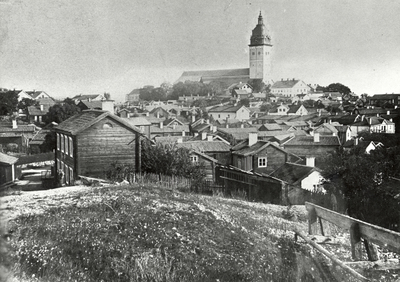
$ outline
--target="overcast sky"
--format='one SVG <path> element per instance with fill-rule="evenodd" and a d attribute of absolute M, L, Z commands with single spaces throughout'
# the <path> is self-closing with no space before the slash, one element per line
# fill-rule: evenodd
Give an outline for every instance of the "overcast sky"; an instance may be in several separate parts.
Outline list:
<path fill-rule="evenodd" d="M 260 1 L 240 0 L 74 0 L 0 0 L 0 87 L 30 90 L 43 90 L 57 98 L 76 95 L 82 93 L 111 93 L 112 98 L 120 100 L 133 89 L 149 84 L 157 86 L 166 81 L 173 83 L 183 71 L 248 67 L 248 44 L 260 10 L 269 29 L 273 43 L 273 79 L 294 78 L 303 80 L 307 83 L 326 85 L 337 81 L 348 86 L 357 94 L 400 93 L 400 0 L 375 1 L 369 0 L 265 0 Z"/>

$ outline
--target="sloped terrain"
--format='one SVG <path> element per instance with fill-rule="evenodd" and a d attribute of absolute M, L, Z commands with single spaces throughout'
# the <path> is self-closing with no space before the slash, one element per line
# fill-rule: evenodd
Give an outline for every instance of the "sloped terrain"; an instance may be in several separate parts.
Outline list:
<path fill-rule="evenodd" d="M 289 220 L 284 207 L 188 193 L 156 187 L 146 187 L 135 185 L 126 187 L 82 188 L 64 188 L 38 192 L 24 192 L 19 195 L 1 197 L 1 218 L 6 234 L 2 236 L 2 266 L 15 274 L 9 276 L 10 282 L 15 277 L 29 281 L 223 281 L 357 281 L 331 265 L 323 256 L 316 253 L 303 243 L 294 241 L 293 227 L 307 231 L 306 210 L 301 206 L 295 206 Z M 383 281 L 396 281 L 389 277 Z"/>

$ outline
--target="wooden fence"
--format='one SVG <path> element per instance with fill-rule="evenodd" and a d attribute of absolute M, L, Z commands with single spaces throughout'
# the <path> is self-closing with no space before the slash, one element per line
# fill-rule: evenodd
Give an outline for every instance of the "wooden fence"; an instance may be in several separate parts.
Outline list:
<path fill-rule="evenodd" d="M 325 220 L 343 229 L 349 230 L 353 260 L 361 260 L 361 253 L 357 251 L 361 242 L 361 238 L 363 237 L 366 248 L 369 261 L 376 260 L 371 249 L 371 245 L 367 243 L 373 243 L 392 252 L 400 254 L 400 233 L 396 232 L 356 219 L 310 203 L 306 202 L 306 207 L 308 211 L 309 219 L 309 234 L 312 234 L 312 225 L 315 223 L 319 223 L 322 235 L 325 235 L 323 223 L 321 219 Z"/>

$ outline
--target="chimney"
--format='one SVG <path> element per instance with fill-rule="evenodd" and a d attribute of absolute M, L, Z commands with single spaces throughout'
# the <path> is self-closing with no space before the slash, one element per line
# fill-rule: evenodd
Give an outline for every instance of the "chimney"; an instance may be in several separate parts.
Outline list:
<path fill-rule="evenodd" d="M 162 129 L 163 127 L 163 122 L 160 122 L 159 124 L 159 128 Z"/>
<path fill-rule="evenodd" d="M 183 131 L 182 129 L 182 137 L 185 137 L 185 133 L 186 134 L 184 129 Z"/>
<path fill-rule="evenodd" d="M 315 167 L 315 157 L 306 157 L 306 166 L 313 167 Z"/>
<path fill-rule="evenodd" d="M 202 140 L 206 140 L 207 136 L 207 132 L 201 132 L 201 138 Z"/>
<path fill-rule="evenodd" d="M 207 141 L 213 141 L 213 136 L 209 135 L 208 137 L 207 135 Z"/>
<path fill-rule="evenodd" d="M 248 146 L 250 147 L 257 143 L 258 139 L 258 133 L 256 132 L 252 133 L 254 132 L 250 132 L 249 135 L 248 142 Z"/>
<path fill-rule="evenodd" d="M 114 114 L 114 100 L 102 100 L 102 110 L 104 111 L 108 111 L 112 114 Z"/>
<path fill-rule="evenodd" d="M 196 119 L 195 115 L 192 115 L 191 118 L 192 123 L 193 123 L 197 120 Z"/>
<path fill-rule="evenodd" d="M 315 144 L 316 143 L 320 142 L 320 134 L 318 133 L 314 133 L 314 137 L 313 135 L 314 139 Z"/>
<path fill-rule="evenodd" d="M 14 129 L 18 128 L 17 121 L 15 118 L 13 119 L 12 120 L 12 128 Z"/>

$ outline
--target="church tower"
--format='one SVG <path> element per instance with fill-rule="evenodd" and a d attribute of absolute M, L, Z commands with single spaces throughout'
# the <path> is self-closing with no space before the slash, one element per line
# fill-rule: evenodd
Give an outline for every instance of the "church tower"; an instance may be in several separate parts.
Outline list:
<path fill-rule="evenodd" d="M 271 68 L 271 56 L 272 46 L 271 39 L 267 32 L 266 28 L 263 22 L 263 18 L 260 11 L 258 19 L 258 23 L 252 32 L 249 48 L 249 55 L 250 79 L 261 79 L 264 83 L 268 84 L 272 83 Z"/>

